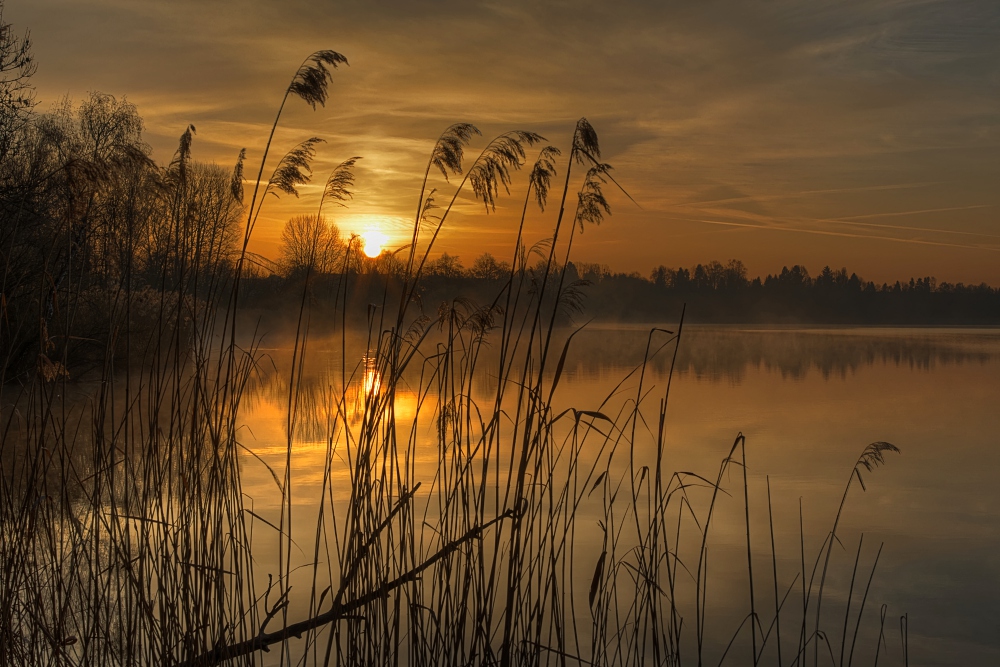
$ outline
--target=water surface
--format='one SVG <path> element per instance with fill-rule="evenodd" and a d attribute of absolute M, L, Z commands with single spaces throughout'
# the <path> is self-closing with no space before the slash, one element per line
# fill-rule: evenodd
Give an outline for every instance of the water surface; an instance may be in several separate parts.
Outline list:
<path fill-rule="evenodd" d="M 794 329 L 686 327 L 673 370 L 667 408 L 665 461 L 668 468 L 714 475 L 738 432 L 746 435 L 751 506 L 766 509 L 770 482 L 781 585 L 790 585 L 798 568 L 800 498 L 807 549 L 814 553 L 828 532 L 857 457 L 870 441 L 889 441 L 903 450 L 873 472 L 862 471 L 866 491 L 856 485 L 848 498 L 838 534 L 844 543 L 834 549 L 834 563 L 849 570 L 863 532 L 862 566 L 870 567 L 880 544 L 884 544 L 865 616 L 877 636 L 878 606 L 887 604 L 886 641 L 898 654 L 900 614 L 908 614 L 911 665 L 1000 664 L 1000 504 L 995 484 L 1000 458 L 1000 329 Z M 640 373 L 633 373 L 649 349 L 656 351 L 670 336 L 658 332 L 650 339 L 648 326 L 590 326 L 575 336 L 555 399 L 558 408 L 601 409 L 609 414 L 636 397 Z M 319 489 L 325 453 L 322 418 L 323 392 L 341 378 L 339 341 L 310 341 L 301 441 L 294 448 L 292 465 L 296 507 L 306 527 Z M 745 596 L 745 583 L 736 584 L 744 527 L 735 499 L 722 504 L 713 543 L 717 572 L 710 595 L 724 621 L 734 598 Z M 245 417 L 254 451 L 278 470 L 284 467 L 287 386 L 264 386 L 250 401 Z M 643 405 L 654 413 L 669 378 L 674 348 L 667 344 L 650 360 L 643 378 Z M 274 510 L 274 481 L 264 467 L 248 458 L 244 471 L 244 491 L 253 497 L 255 512 Z M 755 511 L 752 526 L 759 568 L 770 567 L 767 512 Z M 473 392 L 485 401 L 497 381 L 487 353 Z M 416 395 L 399 391 L 396 414 L 405 416 L 416 411 Z M 433 429 L 429 422 L 418 435 L 429 443 L 422 462 L 433 471 Z M 651 459 L 653 436 L 638 433 L 636 458 Z M 358 397 L 373 380 L 361 373 L 354 380 Z M 831 597 L 847 584 L 842 574 L 831 577 Z M 279 367 L 288 350 L 270 350 Z M 742 490 L 733 474 L 731 487 Z M 759 578 L 764 591 L 771 580 Z M 579 521 L 588 522 L 586 506 Z"/>

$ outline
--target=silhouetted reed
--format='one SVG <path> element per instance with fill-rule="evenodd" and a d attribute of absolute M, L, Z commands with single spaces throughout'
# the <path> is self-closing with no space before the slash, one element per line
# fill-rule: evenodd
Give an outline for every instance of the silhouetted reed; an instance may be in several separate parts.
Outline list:
<path fill-rule="evenodd" d="M 689 472 L 671 472 L 664 432 L 670 388 L 684 327 L 651 329 L 642 358 L 614 391 L 584 407 L 555 408 L 575 335 L 558 326 L 558 314 L 579 305 L 577 285 L 568 271 L 574 234 L 611 212 L 601 187 L 610 179 L 594 128 L 583 118 L 575 126 L 552 237 L 534 245 L 545 261 L 529 268 L 524 229 L 531 200 L 544 210 L 561 153 L 547 145 L 531 167 L 511 264 L 488 303 L 456 298 L 436 307 L 417 298 L 431 254 L 457 199 L 468 188 L 489 214 L 509 190 L 540 135 L 517 130 L 494 137 L 465 170 L 464 151 L 479 132 L 472 124 L 454 124 L 435 142 L 422 183 L 407 258 L 395 268 L 401 275 L 373 274 L 380 296 L 363 307 L 364 328 L 348 331 L 356 240 L 351 237 L 331 263 L 339 265 L 329 340 L 340 341 L 335 363 L 321 373 L 310 367 L 310 291 L 321 246 L 323 201 L 349 201 L 356 157 L 343 162 L 327 180 L 311 231 L 302 235 L 306 261 L 290 360 L 261 354 L 261 335 L 237 317 L 241 276 L 251 264 L 247 246 L 268 192 L 294 194 L 309 178 L 319 139 L 308 139 L 286 153 L 265 183 L 262 174 L 287 97 L 324 105 L 332 70 L 347 60 L 330 50 L 307 57 L 289 85 L 268 139 L 250 203 L 243 205 L 243 151 L 232 174 L 192 161 L 193 127 L 185 131 L 167 168 L 144 164 L 139 188 L 134 164 L 81 180 L 64 169 L 67 206 L 50 208 L 45 223 L 58 232 L 47 250 L 34 237 L 12 236 L 48 268 L 94 250 L 95 230 L 77 208 L 81 195 L 123 225 L 125 249 L 113 270 L 100 271 L 94 255 L 49 297 L 40 276 L 7 252 L 5 285 L 30 286 L 42 332 L 34 339 L 5 319 L 2 339 L 22 341 L 47 361 L 27 370 L 5 352 L 0 455 L 0 664 L 257 664 L 267 650 L 278 664 L 698 665 L 730 655 L 721 648 L 743 640 L 755 666 L 776 654 L 776 665 L 820 665 L 820 646 L 840 645 L 840 665 L 854 657 L 868 586 L 850 629 L 855 577 L 863 555 L 859 545 L 841 623 L 821 614 L 832 551 L 851 482 L 806 583 L 804 539 L 801 570 L 790 585 L 779 570 L 769 501 L 773 619 L 766 619 L 751 526 L 747 441 L 739 434 L 714 480 Z M 710 530 L 718 521 L 727 473 L 734 464 L 742 469 L 749 612 L 735 629 L 708 617 Z M 45 306 L 86 290 L 98 290 L 108 330 L 96 368 L 78 377 L 72 318 Z M 248 445 L 241 415 L 251 390 L 262 386 L 271 401 L 284 403 L 284 450 L 270 459 Z M 295 497 L 296 448 L 321 441 L 318 497 Z M 431 167 L 461 179 L 432 219 Z M 243 486 L 248 466 L 265 467 L 274 498 L 249 497 Z M 891 444 L 875 442 L 863 451 L 850 480 L 881 463 Z M 22 182 L 15 193 L 38 200 L 51 194 L 45 182 Z M 802 610 L 789 611 L 779 593 L 800 581 Z M 591 520 L 600 528 L 600 552 L 580 551 Z M 665 386 L 653 386 L 648 371 L 659 362 L 670 369 Z M 781 626 L 801 626 L 797 645 L 782 641 Z M 617 389 L 637 379 L 636 395 L 620 403 Z M 61 316 L 63 341 L 57 345 L 46 332 Z M 137 326 L 137 315 L 153 311 L 153 330 Z M 261 561 L 264 543 L 276 545 L 276 562 Z M 4 217 L 11 220 L 11 190 L 4 191 Z M 567 220 L 566 199 L 575 191 L 578 203 Z M 27 295 L 18 302 L 18 317 L 28 317 Z"/>

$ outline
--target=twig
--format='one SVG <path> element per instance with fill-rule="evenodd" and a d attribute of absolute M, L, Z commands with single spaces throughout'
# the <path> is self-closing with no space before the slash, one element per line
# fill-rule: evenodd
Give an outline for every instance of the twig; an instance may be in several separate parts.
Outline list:
<path fill-rule="evenodd" d="M 181 663 L 179 667 L 205 667 L 262 650 L 267 650 L 269 646 L 286 640 L 292 637 L 300 638 L 302 634 L 339 620 L 370 603 L 384 597 L 397 588 L 418 578 L 421 573 L 459 548 L 465 543 L 480 537 L 485 530 L 506 518 L 513 518 L 515 514 L 514 510 L 508 510 L 490 521 L 467 531 L 463 536 L 449 543 L 420 565 L 395 579 L 384 583 L 373 591 L 345 603 L 335 603 L 329 611 L 291 625 L 271 633 L 261 633 L 252 639 L 228 646 L 219 646 L 188 661 Z"/>

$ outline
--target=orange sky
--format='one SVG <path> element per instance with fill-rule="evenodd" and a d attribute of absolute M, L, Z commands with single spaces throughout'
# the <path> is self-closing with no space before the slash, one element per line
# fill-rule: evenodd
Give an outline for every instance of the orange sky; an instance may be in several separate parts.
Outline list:
<path fill-rule="evenodd" d="M 579 238 L 575 258 L 647 274 L 655 264 L 680 265 L 739 257 L 754 275 L 802 262 L 815 274 L 825 264 L 846 267 L 879 282 L 932 274 L 943 280 L 1000 283 L 1000 5 L 993 0 L 864 0 L 848 3 L 820 0 L 686 0 L 674 2 L 367 2 L 227 0 L 6 0 L 5 20 L 30 31 L 39 68 L 34 79 L 41 111 L 66 94 L 77 100 L 94 90 L 125 96 L 140 107 L 157 160 L 167 161 L 186 123 L 196 124 L 195 157 L 230 165 L 242 147 L 256 165 L 277 105 L 299 61 L 315 49 L 330 48 L 347 55 L 351 65 L 336 72 L 329 103 L 316 112 L 294 99 L 276 136 L 276 155 L 311 135 L 326 139 L 314 168 L 319 181 L 340 161 L 359 154 L 355 201 L 335 219 L 345 232 L 377 224 L 393 245 L 406 239 L 428 153 L 441 130 L 455 121 L 475 122 L 487 137 L 509 129 L 533 130 L 566 148 L 576 119 L 584 115 L 597 127 L 606 160 L 641 207 L 608 189 L 614 215 Z M 486 217 L 470 199 L 443 230 L 439 248 L 470 262 L 482 250 L 509 256 L 525 180 L 521 177 L 497 214 Z M 282 222 L 293 213 L 314 211 L 319 188 L 305 187 L 300 198 L 268 202 L 257 232 L 256 249 L 272 255 Z M 557 206 L 529 217 L 530 241 L 548 237 Z"/>

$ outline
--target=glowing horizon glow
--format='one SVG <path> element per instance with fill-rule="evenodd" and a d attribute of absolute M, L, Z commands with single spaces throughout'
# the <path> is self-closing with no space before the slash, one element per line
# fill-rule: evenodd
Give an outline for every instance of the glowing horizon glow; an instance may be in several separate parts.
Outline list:
<path fill-rule="evenodd" d="M 383 247 L 388 240 L 388 236 L 376 228 L 371 228 L 364 231 L 360 234 L 362 241 L 362 249 L 366 256 L 370 258 L 376 258 L 382 253 Z"/>

